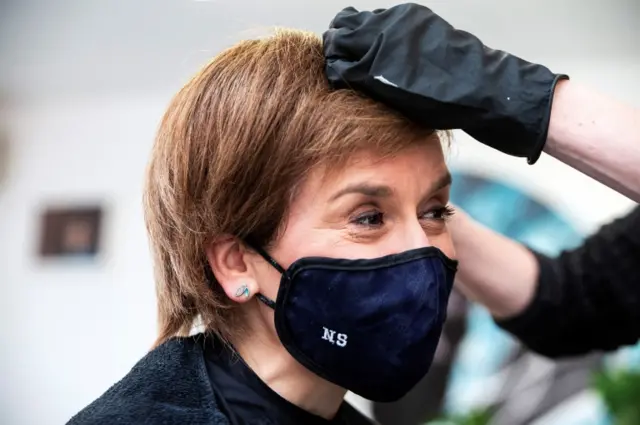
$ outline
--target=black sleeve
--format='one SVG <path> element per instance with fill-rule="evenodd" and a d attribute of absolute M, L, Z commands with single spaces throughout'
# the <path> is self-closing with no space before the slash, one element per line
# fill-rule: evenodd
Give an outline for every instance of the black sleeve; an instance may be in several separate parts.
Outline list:
<path fill-rule="evenodd" d="M 517 337 L 532 350 L 546 356 L 554 358 L 584 354 L 593 351 L 610 351 L 626 345 L 636 344 L 640 337 L 640 209 L 637 207 L 628 215 L 602 227 L 598 232 L 590 237 L 579 248 L 561 253 L 557 258 L 550 258 L 535 252 L 540 268 L 536 293 L 529 307 L 517 317 L 497 322 L 499 326 Z"/>

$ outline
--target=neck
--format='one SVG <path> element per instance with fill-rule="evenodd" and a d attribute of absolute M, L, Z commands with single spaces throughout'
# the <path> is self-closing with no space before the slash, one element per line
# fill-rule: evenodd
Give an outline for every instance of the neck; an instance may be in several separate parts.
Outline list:
<path fill-rule="evenodd" d="M 250 313 L 246 316 L 249 321 L 248 332 L 236 341 L 231 341 L 241 357 L 260 379 L 264 382 L 274 391 L 291 403 L 315 415 L 330 419 L 334 417 L 342 402 L 346 392 L 345 390 L 317 376 L 296 361 L 281 344 L 273 328 L 266 325 L 261 317 Z"/>

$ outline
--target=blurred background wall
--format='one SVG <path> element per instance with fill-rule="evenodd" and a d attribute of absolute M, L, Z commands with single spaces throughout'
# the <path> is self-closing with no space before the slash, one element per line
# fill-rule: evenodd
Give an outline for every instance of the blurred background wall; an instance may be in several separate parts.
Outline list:
<path fill-rule="evenodd" d="M 155 337 L 155 305 L 152 274 L 141 210 L 141 190 L 145 164 L 158 122 L 171 96 L 192 73 L 216 53 L 240 39 L 264 34 L 274 24 L 322 32 L 336 12 L 349 5 L 365 9 L 391 6 L 393 2 L 328 0 L 320 1 L 281 0 L 191 1 L 184 0 L 90 1 L 3 0 L 0 4 L 0 140 L 7 148 L 0 150 L 0 377 L 0 423 L 44 425 L 62 423 L 125 374 L 149 348 Z M 543 64 L 640 107 L 640 3 L 634 0 L 546 0 L 513 2 L 508 0 L 437 0 L 421 1 L 455 25 L 474 33 L 489 45 Z M 545 156 L 532 168 L 523 160 L 507 158 L 458 135 L 449 155 L 453 168 L 508 182 L 561 213 L 580 232 L 585 233 L 633 207 L 630 201 Z M 44 261 L 37 256 L 41 213 L 47 207 L 80 205 L 95 203 L 105 207 L 98 260 Z M 370 412 L 368 403 L 359 406 Z"/>

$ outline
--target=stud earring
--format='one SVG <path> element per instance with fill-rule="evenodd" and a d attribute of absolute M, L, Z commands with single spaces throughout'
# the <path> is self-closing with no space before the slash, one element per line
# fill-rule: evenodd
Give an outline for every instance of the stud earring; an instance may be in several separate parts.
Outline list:
<path fill-rule="evenodd" d="M 242 297 L 249 298 L 250 293 L 248 288 L 247 285 L 241 285 L 236 291 L 235 296 L 238 297 Z"/>

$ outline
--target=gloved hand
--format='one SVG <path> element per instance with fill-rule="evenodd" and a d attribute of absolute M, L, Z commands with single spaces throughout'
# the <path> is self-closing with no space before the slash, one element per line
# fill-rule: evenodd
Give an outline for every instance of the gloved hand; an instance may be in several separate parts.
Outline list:
<path fill-rule="evenodd" d="M 336 16 L 323 36 L 326 74 L 330 83 L 336 88 L 350 87 L 389 105 L 416 122 L 435 129 L 462 129 L 478 141 L 510 155 L 527 158 L 530 164 L 537 162 L 546 141 L 555 84 L 568 76 L 554 74 L 544 66 L 530 63 L 507 53 L 488 48 L 475 36 L 455 28 L 429 9 L 420 5 L 408 3 L 385 9 L 360 12 L 351 7 L 344 9 Z"/>

